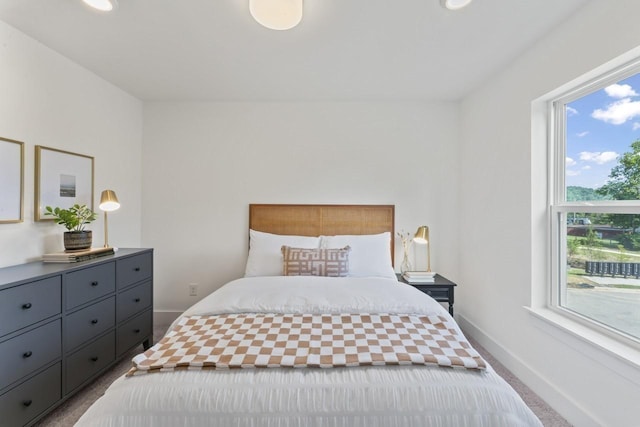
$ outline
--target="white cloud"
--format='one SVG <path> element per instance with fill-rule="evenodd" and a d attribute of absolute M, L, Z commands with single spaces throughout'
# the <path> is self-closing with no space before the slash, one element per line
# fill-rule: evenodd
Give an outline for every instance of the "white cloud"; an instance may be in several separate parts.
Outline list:
<path fill-rule="evenodd" d="M 580 152 L 580 160 L 591 162 L 598 164 L 602 164 L 610 162 L 615 160 L 619 157 L 618 153 L 609 151 L 605 152 Z"/>
<path fill-rule="evenodd" d="M 620 125 L 633 118 L 640 115 L 640 101 L 633 101 L 629 98 L 625 98 L 608 105 L 605 110 L 599 109 L 594 110 L 591 116 L 596 119 L 616 125 Z"/>
<path fill-rule="evenodd" d="M 577 110 L 575 108 L 568 106 L 567 105 L 566 110 L 567 116 L 579 115 L 577 114 L 579 114 Z"/>
<path fill-rule="evenodd" d="M 569 176 L 576 176 L 580 175 L 580 171 L 566 170 L 566 175 Z"/>
<path fill-rule="evenodd" d="M 639 96 L 631 86 L 626 84 L 622 85 L 617 84 L 613 84 L 604 88 L 604 89 L 608 96 L 615 98 L 626 98 L 635 96 Z"/>
<path fill-rule="evenodd" d="M 577 162 L 573 159 L 569 157 L 566 157 L 566 161 L 565 163 L 567 167 L 574 166 L 576 163 Z"/>
<path fill-rule="evenodd" d="M 634 131 L 640 129 L 640 122 L 634 122 L 632 128 Z"/>
<path fill-rule="evenodd" d="M 591 168 L 591 166 L 590 165 L 586 165 L 582 167 L 582 170 L 590 170 Z"/>
<path fill-rule="evenodd" d="M 578 133 L 577 136 L 581 138 L 589 134 L 589 131 L 585 131 Z"/>

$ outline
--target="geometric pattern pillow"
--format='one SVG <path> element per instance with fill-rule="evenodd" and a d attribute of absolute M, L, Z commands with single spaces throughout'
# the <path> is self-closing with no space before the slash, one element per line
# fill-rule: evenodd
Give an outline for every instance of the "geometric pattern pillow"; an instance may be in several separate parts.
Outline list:
<path fill-rule="evenodd" d="M 349 253 L 351 249 L 349 246 L 339 249 L 322 249 L 318 248 L 314 249 L 296 248 L 286 246 L 282 246 L 283 262 L 283 276 L 317 276 L 340 277 L 346 277 L 349 272 Z"/>

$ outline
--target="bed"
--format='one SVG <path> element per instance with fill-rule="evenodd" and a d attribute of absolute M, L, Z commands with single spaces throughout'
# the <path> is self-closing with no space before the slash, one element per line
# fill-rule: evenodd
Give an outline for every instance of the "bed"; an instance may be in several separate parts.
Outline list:
<path fill-rule="evenodd" d="M 184 312 L 173 324 L 165 336 L 149 350 L 134 357 L 130 372 L 115 381 L 81 418 L 76 426 L 405 426 L 539 426 L 543 425 L 515 392 L 471 347 L 448 311 L 430 297 L 396 280 L 392 265 L 394 206 L 332 205 L 250 205 L 250 245 L 245 277 L 229 282 Z"/>

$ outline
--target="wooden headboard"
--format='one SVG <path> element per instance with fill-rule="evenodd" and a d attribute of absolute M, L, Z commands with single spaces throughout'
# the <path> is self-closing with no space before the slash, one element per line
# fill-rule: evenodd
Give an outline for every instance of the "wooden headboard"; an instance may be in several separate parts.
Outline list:
<path fill-rule="evenodd" d="M 389 231 L 391 235 L 391 259 L 394 260 L 394 223 L 395 205 L 308 205 L 286 204 L 249 204 L 249 229 L 275 234 L 288 235 L 314 236 L 327 235 L 347 235 L 376 234 Z"/>

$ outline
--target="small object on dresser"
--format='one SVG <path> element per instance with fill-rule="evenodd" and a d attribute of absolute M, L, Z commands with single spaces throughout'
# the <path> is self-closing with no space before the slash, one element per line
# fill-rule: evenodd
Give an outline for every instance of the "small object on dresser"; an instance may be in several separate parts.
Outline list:
<path fill-rule="evenodd" d="M 408 271 L 403 274 L 403 278 L 410 284 L 431 283 L 435 282 L 435 278 L 436 272 L 419 271 Z"/>
<path fill-rule="evenodd" d="M 48 263 L 71 263 L 83 261 L 114 254 L 114 249 L 110 247 L 108 248 L 95 248 L 79 251 L 61 252 L 45 254 L 43 256 L 43 262 Z"/>

